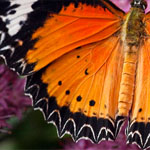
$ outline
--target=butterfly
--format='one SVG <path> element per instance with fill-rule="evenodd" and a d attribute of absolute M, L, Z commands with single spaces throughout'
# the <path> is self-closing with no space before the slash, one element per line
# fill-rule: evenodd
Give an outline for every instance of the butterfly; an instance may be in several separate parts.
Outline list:
<path fill-rule="evenodd" d="M 75 141 L 82 139 L 88 139 L 95 143 L 98 143 L 103 140 L 115 140 L 124 122 L 129 118 L 127 129 L 126 128 L 127 143 L 135 143 L 141 148 L 145 149 L 150 147 L 150 77 L 150 13 L 144 13 L 148 3 L 144 0 L 132 0 L 130 11 L 126 13 L 108 0 L 0 0 L 0 55 L 11 69 L 15 71 L 21 76 L 27 77 L 25 89 L 25 94 L 31 97 L 35 109 L 40 109 L 43 113 L 45 120 L 49 123 L 53 123 L 57 128 L 59 137 L 62 137 L 66 133 L 70 134 Z"/>

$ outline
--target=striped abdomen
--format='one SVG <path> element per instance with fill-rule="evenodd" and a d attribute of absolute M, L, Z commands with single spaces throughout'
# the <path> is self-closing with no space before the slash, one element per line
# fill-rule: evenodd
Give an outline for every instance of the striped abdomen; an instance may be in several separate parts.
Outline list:
<path fill-rule="evenodd" d="M 128 116 L 128 114 L 131 108 L 134 94 L 135 81 L 136 75 L 136 69 L 138 57 L 138 52 L 140 45 L 140 44 L 142 41 L 142 37 L 144 36 L 145 32 L 143 20 L 144 16 L 144 11 L 141 9 L 136 7 L 132 7 L 134 8 L 131 8 L 129 13 L 127 14 L 123 25 L 122 32 L 122 40 L 124 47 L 124 59 L 122 76 L 120 85 L 120 89 L 118 103 L 118 115 L 121 116 Z"/>
<path fill-rule="evenodd" d="M 133 99 L 135 83 L 136 69 L 138 53 L 138 48 L 134 46 L 129 48 L 125 51 L 124 58 L 124 60 L 122 76 L 120 87 L 119 97 L 118 104 L 118 115 L 121 116 L 127 116 L 131 108 Z"/>

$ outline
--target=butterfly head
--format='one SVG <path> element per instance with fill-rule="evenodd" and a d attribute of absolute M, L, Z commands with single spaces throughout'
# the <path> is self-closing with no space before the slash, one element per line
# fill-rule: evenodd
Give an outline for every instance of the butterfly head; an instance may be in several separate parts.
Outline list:
<path fill-rule="evenodd" d="M 133 0 L 131 3 L 132 8 L 133 7 L 142 8 L 144 11 L 147 7 L 147 2 L 144 0 Z"/>

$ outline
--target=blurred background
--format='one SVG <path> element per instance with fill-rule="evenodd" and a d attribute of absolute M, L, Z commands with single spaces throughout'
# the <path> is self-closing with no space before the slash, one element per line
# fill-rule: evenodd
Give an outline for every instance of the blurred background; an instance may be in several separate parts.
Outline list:
<path fill-rule="evenodd" d="M 15 150 L 34 149 L 59 150 L 57 149 L 72 150 L 138 150 L 139 148 L 135 145 L 126 145 L 126 138 L 124 132 L 124 127 L 118 136 L 117 140 L 114 142 L 102 142 L 99 144 L 93 144 L 89 141 L 81 140 L 77 143 L 73 142 L 69 135 L 66 135 L 63 139 L 59 139 L 57 135 L 56 128 L 51 124 L 47 124 L 43 117 L 42 113 L 39 111 L 33 111 L 33 108 L 31 106 L 31 100 L 27 97 L 25 97 L 23 92 L 25 80 L 20 78 L 13 72 L 8 69 L 5 65 L 1 64 L 0 67 L 0 150 Z M 111 0 L 122 9 L 127 12 L 129 10 L 130 2 L 129 0 Z"/>

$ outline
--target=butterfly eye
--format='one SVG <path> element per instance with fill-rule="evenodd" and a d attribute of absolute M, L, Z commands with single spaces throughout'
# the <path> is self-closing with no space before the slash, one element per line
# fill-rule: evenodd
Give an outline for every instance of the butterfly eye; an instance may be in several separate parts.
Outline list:
<path fill-rule="evenodd" d="M 144 0 L 133 0 L 131 3 L 132 8 L 133 7 L 142 8 L 144 11 L 147 7 L 147 2 Z"/>

